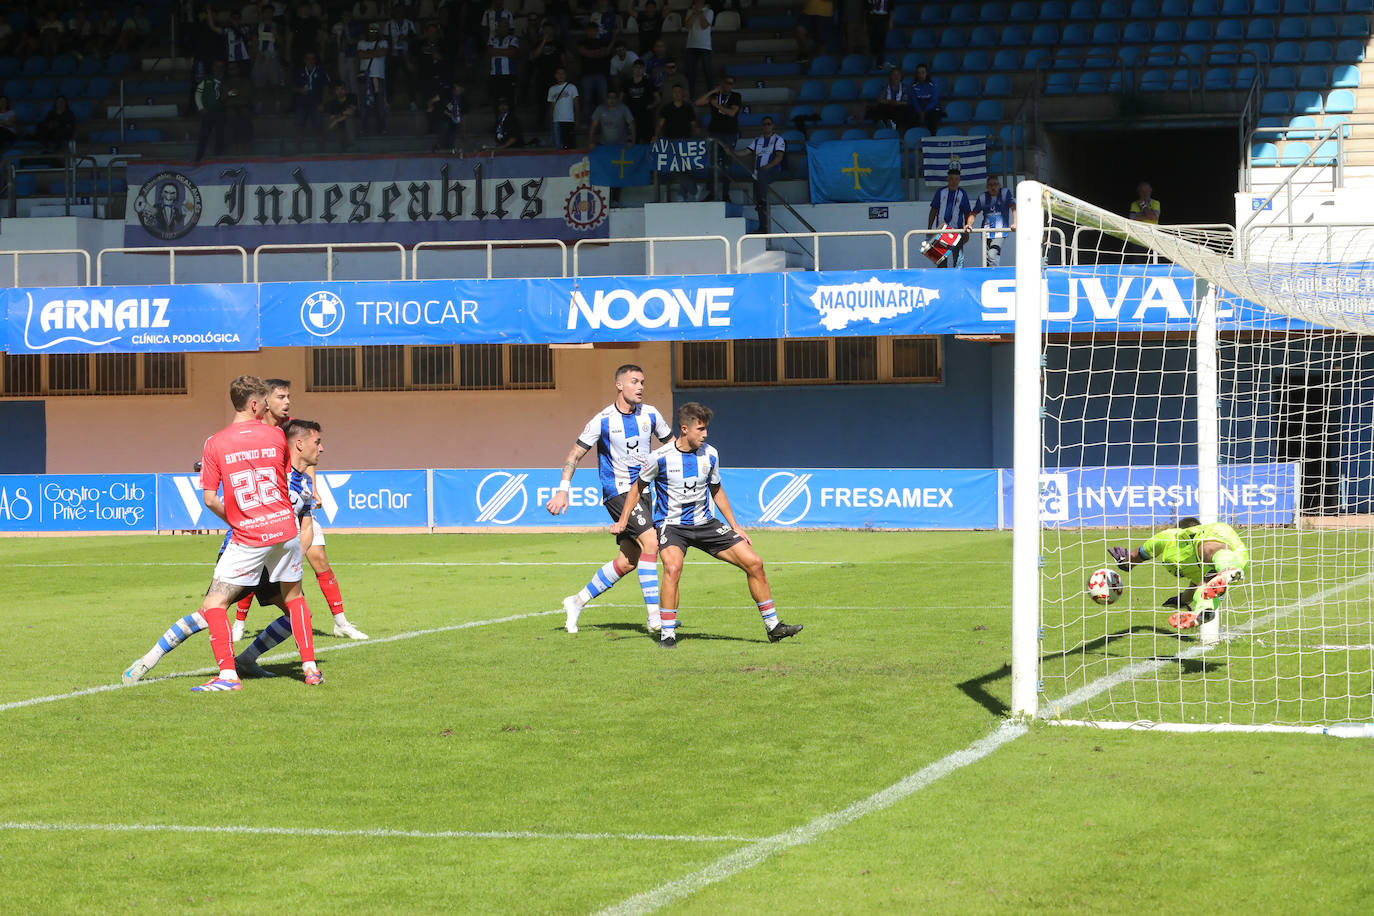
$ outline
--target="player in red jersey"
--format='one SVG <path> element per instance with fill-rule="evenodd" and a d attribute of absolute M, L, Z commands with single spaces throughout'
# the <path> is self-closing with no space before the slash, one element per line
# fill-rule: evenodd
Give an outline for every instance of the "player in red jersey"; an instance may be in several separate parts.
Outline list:
<path fill-rule="evenodd" d="M 364 640 L 370 638 L 350 622 L 344 614 L 342 594 L 325 550 L 325 537 L 321 525 L 314 523 L 312 536 L 301 543 L 305 558 L 315 572 L 317 583 L 330 609 L 334 621 L 333 633 L 334 637 Z M 266 412 L 262 420 L 269 425 L 284 429 L 290 420 L 291 399 L 290 394 L 291 382 L 278 377 L 264 380 L 269 389 Z M 253 599 L 251 592 L 238 602 L 232 631 L 235 642 L 243 639 L 247 616 Z M 308 470 L 312 494 L 318 492 L 315 483 L 315 469 L 312 465 Z"/>
<path fill-rule="evenodd" d="M 235 666 L 227 608 L 238 597 L 242 587 L 256 584 L 264 567 L 271 581 L 280 583 L 302 659 L 306 683 L 316 685 L 324 680 L 315 663 L 310 615 L 301 590 L 302 559 L 300 541 L 286 481 L 290 459 L 284 432 L 261 421 L 267 406 L 268 386 L 256 376 L 240 376 L 231 383 L 229 393 L 235 416 L 232 424 L 207 439 L 202 454 L 201 484 L 206 507 L 226 521 L 232 532 L 231 542 L 218 559 L 201 611 L 210 633 L 211 644 L 220 674 L 193 691 L 239 690 L 241 685 Z M 222 484 L 224 496 L 217 494 Z"/>

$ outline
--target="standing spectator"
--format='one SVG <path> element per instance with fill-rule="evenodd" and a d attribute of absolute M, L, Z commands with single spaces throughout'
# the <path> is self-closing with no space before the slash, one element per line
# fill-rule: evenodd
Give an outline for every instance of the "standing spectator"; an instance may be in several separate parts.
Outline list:
<path fill-rule="evenodd" d="M 656 143 L 659 139 L 678 140 L 691 139 L 695 137 L 699 127 L 694 107 L 688 98 L 684 88 L 679 85 L 672 88 L 672 101 L 662 107 L 654 136 L 650 143 Z M 679 187 L 684 201 L 695 201 L 698 189 L 694 173 L 688 169 L 681 172 Z"/>
<path fill-rule="evenodd" d="M 290 32 L 290 56 L 294 69 L 303 65 L 306 51 L 314 51 L 318 55 L 321 49 L 320 36 L 323 26 L 309 1 L 298 4 L 296 15 L 291 21 Z"/>
<path fill-rule="evenodd" d="M 214 138 L 212 152 L 214 156 L 219 156 L 223 150 L 225 139 L 225 110 L 222 92 L 225 73 L 225 61 L 216 59 L 212 64 L 210 74 L 200 81 L 196 89 L 196 105 L 201 114 L 201 124 L 195 160 L 199 162 L 203 159 L 211 137 Z"/>
<path fill-rule="evenodd" d="M 576 49 L 580 64 L 581 79 L 580 94 L 585 103 L 583 109 L 590 117 L 590 111 L 605 100 L 608 87 L 610 50 L 608 44 L 600 38 L 595 24 L 590 23 L 586 26 L 584 35 L 577 45 Z"/>
<path fill-rule="evenodd" d="M 878 70 L 882 69 L 886 55 L 885 42 L 891 25 L 893 0 L 867 0 L 867 18 L 866 22 L 869 51 L 873 67 Z"/>
<path fill-rule="evenodd" d="M 44 152 L 57 152 L 66 151 L 75 136 L 76 125 L 74 113 L 70 109 L 67 98 L 59 94 L 36 129 L 36 136 Z"/>
<path fill-rule="evenodd" d="M 415 64 L 410 52 L 410 42 L 418 33 L 414 22 L 405 16 L 405 8 L 399 3 L 393 3 L 391 17 L 386 24 L 385 31 L 388 47 L 386 72 L 388 100 L 390 106 L 393 91 L 403 85 L 412 112 L 417 110 L 419 101 L 415 79 L 416 73 Z"/>
<path fill-rule="evenodd" d="M 330 41 L 333 46 L 337 72 L 342 82 L 349 82 L 359 70 L 357 59 L 357 42 L 365 35 L 363 21 L 355 19 L 352 10 L 344 10 L 341 14 L 340 19 L 330 27 Z"/>
<path fill-rule="evenodd" d="M 787 143 L 782 137 L 774 132 L 774 123 L 772 117 L 764 117 L 761 122 L 762 134 L 749 142 L 753 160 L 754 192 L 754 202 L 758 217 L 760 234 L 768 234 L 771 230 L 771 204 L 768 198 L 768 188 L 780 176 Z"/>
<path fill-rule="evenodd" d="M 799 62 L 806 63 L 814 56 L 825 53 L 830 43 L 830 34 L 835 12 L 834 0 L 803 0 L 801 20 L 797 29 L 798 46 L 800 53 Z"/>
<path fill-rule="evenodd" d="M 938 88 L 930 78 L 926 65 L 921 64 L 916 67 L 915 75 L 910 91 L 910 95 L 915 119 L 914 125 L 926 127 L 933 136 L 945 114 L 939 104 L 940 100 Z"/>
<path fill-rule="evenodd" d="M 904 132 L 912 125 L 915 117 L 910 92 L 904 81 L 903 74 L 899 66 L 888 69 L 887 80 L 878 98 L 867 110 L 865 116 L 871 120 L 888 122 L 891 127 Z"/>
<path fill-rule="evenodd" d="M 152 20 L 147 16 L 143 4 L 135 3 L 131 13 L 121 25 L 121 31 L 124 36 L 124 44 L 130 51 L 137 51 L 149 46 L 152 38 Z"/>
<path fill-rule="evenodd" d="M 634 119 L 628 108 L 621 104 L 618 90 L 612 89 L 607 92 L 607 101 L 596 108 L 592 115 L 589 141 L 591 145 L 601 144 L 619 146 L 629 145 L 635 143 L 636 131 Z"/>
<path fill-rule="evenodd" d="M 230 12 L 228 24 L 222 29 L 224 44 L 224 59 L 229 63 L 239 64 L 239 69 L 246 73 L 251 69 L 251 61 L 248 42 L 245 36 L 245 30 L 241 20 L 241 15 L 238 11 Z"/>
<path fill-rule="evenodd" d="M 987 180 L 986 190 L 976 199 L 965 226 L 972 227 L 974 214 L 983 214 L 982 228 L 1006 228 L 1014 232 L 1016 207 L 1011 191 L 1000 187 L 1000 179 L 995 175 L 990 175 Z M 985 266 L 996 267 L 1001 265 L 1002 245 L 1007 232 L 991 232 L 985 234 Z"/>
<path fill-rule="evenodd" d="M 192 36 L 190 41 L 193 59 L 193 82 L 192 99 L 196 109 L 201 110 L 197 96 L 200 81 L 212 74 L 213 61 L 223 60 L 224 50 L 223 35 L 214 24 L 213 13 L 209 8 L 204 8 L 198 15 L 191 28 Z"/>
<path fill-rule="evenodd" d="M 502 150 L 523 145 L 523 138 L 517 117 L 511 110 L 508 100 L 504 99 L 498 99 L 496 116 L 493 127 L 493 144 L 484 148 Z"/>
<path fill-rule="evenodd" d="M 685 16 L 684 27 L 687 32 L 686 51 L 686 64 L 689 96 L 695 96 L 697 84 L 697 71 L 700 70 L 703 76 L 703 87 L 709 87 L 713 82 L 712 69 L 712 36 L 711 31 L 714 20 L 714 12 L 705 5 L 705 0 L 692 0 L 692 4 Z"/>
<path fill-rule="evenodd" d="M 647 55 L 661 38 L 663 26 L 663 17 L 655 0 L 647 0 L 644 6 L 638 13 L 636 17 L 636 22 L 639 39 L 639 52 Z"/>
<path fill-rule="evenodd" d="M 581 104 L 578 88 L 568 81 L 566 69 L 560 66 L 555 70 L 555 82 L 547 91 L 547 101 L 550 106 L 550 113 L 553 147 L 560 149 L 571 149 L 575 140 L 576 128 Z"/>
<path fill-rule="evenodd" d="M 742 97 L 734 89 L 734 78 L 726 75 L 716 88 L 706 93 L 695 101 L 695 105 L 709 108 L 710 119 L 707 126 L 708 135 L 720 144 L 713 149 L 712 155 L 717 167 L 722 173 L 722 201 L 730 201 L 730 167 L 735 161 L 734 152 L 739 136 L 738 116 L 743 106 Z"/>
<path fill-rule="evenodd" d="M 671 100 L 674 87 L 681 87 L 690 100 L 688 79 L 680 71 L 676 60 L 670 58 L 665 61 L 664 68 L 664 77 L 658 88 L 660 97 Z"/>
<path fill-rule="evenodd" d="M 452 81 L 443 41 L 436 23 L 431 22 L 426 25 L 423 39 L 420 43 L 416 59 L 416 69 L 422 97 L 428 99 L 444 93 Z"/>
<path fill-rule="evenodd" d="M 644 56 L 646 75 L 652 80 L 656 90 L 662 91 L 662 86 L 666 73 L 666 65 L 668 57 L 664 40 L 660 38 L 655 41 L 650 52 Z"/>
<path fill-rule="evenodd" d="M 365 37 L 359 41 L 357 50 L 360 84 L 359 96 L 363 133 L 385 134 L 387 110 L 385 68 L 388 49 L 386 39 L 382 37 L 380 28 L 375 22 L 368 26 Z"/>
<path fill-rule="evenodd" d="M 39 46 L 43 55 L 50 56 L 58 54 L 65 40 L 66 26 L 55 10 L 50 7 L 44 11 L 39 20 L 37 28 L 38 32 Z"/>
<path fill-rule="evenodd" d="M 655 122 L 654 113 L 658 106 L 658 95 L 652 83 L 645 73 L 643 61 L 634 61 L 628 78 L 622 82 L 621 91 L 624 103 L 634 117 L 636 125 L 636 135 L 641 138 L 647 138 L 653 134 Z"/>
<path fill-rule="evenodd" d="M 496 33 L 488 42 L 489 72 L 488 86 L 491 103 L 494 109 L 497 98 L 514 98 L 516 86 L 515 62 L 519 47 L 518 39 L 510 30 L 508 22 L 503 19 L 498 21 Z"/>
<path fill-rule="evenodd" d="M 1132 203 L 1129 209 L 1129 216 L 1131 220 L 1154 224 L 1158 224 L 1160 220 L 1161 203 L 1152 197 L 1152 188 L 1149 182 L 1141 181 L 1137 187 L 1137 200 Z"/>
<path fill-rule="evenodd" d="M 628 50 L 623 41 L 617 41 L 614 46 L 612 55 L 609 61 L 609 71 L 610 85 L 615 86 L 630 75 L 631 66 L 639 59 L 637 54 Z"/>
<path fill-rule="evenodd" d="M 525 75 L 525 81 L 528 88 L 524 94 L 527 100 L 537 99 L 536 87 L 540 94 L 555 82 L 555 72 L 558 68 L 567 66 L 566 52 L 563 45 L 558 39 L 553 21 L 546 19 L 541 26 L 541 34 L 531 50 L 529 63 Z"/>
<path fill-rule="evenodd" d="M 281 30 L 276 18 L 275 9 L 271 3 L 264 3 L 260 8 L 255 37 L 255 59 L 251 75 L 253 84 L 256 88 L 278 87 L 284 84 L 284 75 L 281 60 Z"/>
<path fill-rule="evenodd" d="M 252 81 L 241 71 L 238 62 L 230 62 L 227 66 L 227 72 L 223 87 L 223 94 L 225 105 L 227 134 L 230 146 L 240 143 L 251 144 L 254 138 L 254 109 L 255 95 Z"/>
<path fill-rule="evenodd" d="M 326 91 L 332 81 L 324 70 L 319 67 L 316 51 L 307 51 L 302 66 L 293 79 L 292 89 L 295 95 L 297 147 L 299 152 L 306 134 L 319 135 L 322 131 L 322 106 Z"/>
<path fill-rule="evenodd" d="M 492 5 L 481 14 L 480 24 L 487 42 L 497 35 L 499 23 L 503 22 L 512 30 L 514 26 L 514 18 L 513 13 L 505 8 L 505 0 L 492 0 Z"/>
<path fill-rule="evenodd" d="M 358 103 L 356 94 L 350 91 L 344 81 L 334 83 L 330 97 L 323 103 L 322 110 L 325 136 L 330 140 L 339 143 L 339 152 L 347 152 L 352 148 L 356 139 Z"/>
<path fill-rule="evenodd" d="M 596 25 L 598 30 L 598 37 L 609 46 L 614 41 L 619 29 L 617 14 L 611 9 L 609 0 L 595 0 L 595 8 L 590 15 L 588 21 Z"/>
<path fill-rule="evenodd" d="M 947 173 L 947 186 L 938 190 L 933 197 L 929 213 L 928 228 L 947 227 L 953 229 L 964 229 L 970 224 L 972 208 L 967 193 L 959 187 L 961 175 L 956 163 Z M 943 268 L 963 268 L 964 254 L 969 234 L 961 233 L 959 242 L 951 248 L 939 266 Z"/>
<path fill-rule="evenodd" d="M 464 87 L 460 83 L 454 82 L 441 94 L 437 93 L 428 101 L 427 110 L 430 117 L 431 129 L 436 133 L 436 142 L 430 152 L 446 150 L 452 154 L 461 154 L 463 143 L 463 118 L 465 111 Z"/>

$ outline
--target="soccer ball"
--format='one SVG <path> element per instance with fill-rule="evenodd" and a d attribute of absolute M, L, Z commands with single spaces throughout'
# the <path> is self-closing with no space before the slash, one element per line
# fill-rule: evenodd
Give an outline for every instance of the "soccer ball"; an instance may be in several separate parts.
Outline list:
<path fill-rule="evenodd" d="M 1123 593 L 1124 585 L 1121 575 L 1114 569 L 1104 568 L 1096 571 L 1088 578 L 1087 591 L 1092 600 L 1100 605 L 1110 605 L 1117 601 Z"/>

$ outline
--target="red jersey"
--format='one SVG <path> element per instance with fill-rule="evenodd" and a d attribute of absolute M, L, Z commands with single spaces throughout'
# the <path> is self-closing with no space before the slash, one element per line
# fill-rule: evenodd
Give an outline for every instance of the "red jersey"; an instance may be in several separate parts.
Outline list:
<path fill-rule="evenodd" d="M 202 456 L 201 485 L 203 490 L 213 492 L 223 484 L 225 511 L 234 541 L 247 546 L 264 546 L 286 541 L 299 534 L 292 510 L 287 483 L 289 456 L 283 431 L 257 420 L 230 425 L 206 440 Z"/>

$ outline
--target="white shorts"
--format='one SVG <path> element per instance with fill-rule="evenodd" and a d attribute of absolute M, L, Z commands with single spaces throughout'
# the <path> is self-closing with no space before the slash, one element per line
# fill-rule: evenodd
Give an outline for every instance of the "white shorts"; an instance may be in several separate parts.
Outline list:
<path fill-rule="evenodd" d="M 257 585 L 264 567 L 268 572 L 268 579 L 273 582 L 299 582 L 302 577 L 303 567 L 300 541 L 297 536 L 287 541 L 272 545 L 251 547 L 232 541 L 220 556 L 214 571 L 215 579 L 228 584 L 244 586 Z"/>
<path fill-rule="evenodd" d="M 317 519 L 314 519 L 312 514 L 312 540 L 308 547 L 323 547 L 326 543 L 324 531 Z"/>

